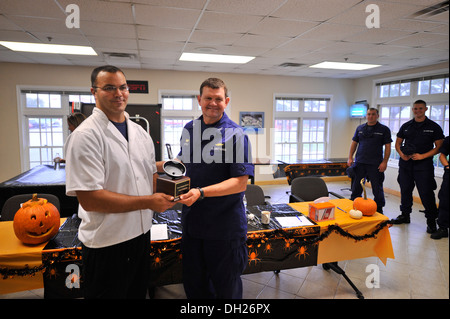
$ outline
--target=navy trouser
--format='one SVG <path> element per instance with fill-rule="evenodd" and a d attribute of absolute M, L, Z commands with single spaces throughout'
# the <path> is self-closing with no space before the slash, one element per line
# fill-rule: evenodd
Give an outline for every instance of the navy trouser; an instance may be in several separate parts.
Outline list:
<path fill-rule="evenodd" d="M 440 190 L 438 194 L 439 202 L 439 206 L 437 224 L 438 224 L 440 228 L 449 228 L 449 173 L 448 169 L 446 169 L 443 176 L 443 179 Z"/>
<path fill-rule="evenodd" d="M 246 238 L 234 240 L 206 240 L 193 238 L 183 232 L 182 240 L 183 272 L 183 282 L 186 295 L 188 299 L 210 299 L 214 298 L 223 299 L 242 299 L 242 282 L 240 277 L 247 265 L 248 255 L 246 242 Z"/>
<path fill-rule="evenodd" d="M 381 213 L 383 212 L 383 208 L 385 205 L 385 199 L 383 187 L 383 183 L 385 178 L 384 172 L 380 172 L 377 165 L 374 165 L 357 163 L 353 168 L 355 175 L 353 179 L 352 188 L 351 200 L 362 196 L 363 189 L 360 183 L 361 179 L 367 177 L 371 183 L 372 191 L 374 196 L 374 200 L 377 204 L 377 211 Z"/>
<path fill-rule="evenodd" d="M 400 186 L 401 194 L 401 202 L 400 209 L 403 215 L 407 215 L 412 212 L 413 198 L 413 190 L 416 185 L 421 200 L 425 210 L 425 217 L 428 219 L 437 219 L 437 211 L 436 200 L 434 191 L 437 187 L 437 185 L 434 176 L 434 169 L 424 170 L 412 170 L 399 167 L 399 174 L 397 180 Z"/>

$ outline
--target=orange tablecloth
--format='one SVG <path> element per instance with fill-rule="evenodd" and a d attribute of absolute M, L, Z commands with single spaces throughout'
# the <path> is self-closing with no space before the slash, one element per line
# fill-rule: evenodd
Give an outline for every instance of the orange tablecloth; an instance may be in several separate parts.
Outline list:
<path fill-rule="evenodd" d="M 385 265 L 388 258 L 395 259 L 390 235 L 388 227 L 384 227 L 376 236 L 376 238 L 359 241 L 344 237 L 338 234 L 334 233 L 319 243 L 318 256 L 317 264 L 321 264 L 331 262 L 363 258 L 377 256 Z M 387 216 L 377 213 L 372 216 L 364 216 L 358 220 L 352 218 L 347 214 L 335 208 L 335 220 L 318 222 L 322 233 L 328 230 L 328 226 L 336 224 L 346 231 L 354 235 L 359 236 L 372 233 L 381 222 L 388 220 Z M 348 199 L 334 199 L 329 201 L 348 212 L 353 208 L 353 202 Z M 291 203 L 290 206 L 308 216 L 308 202 L 300 202 L 298 203 Z"/>
<path fill-rule="evenodd" d="M 18 268 L 23 269 L 26 264 L 30 268 L 42 265 L 42 250 L 48 242 L 38 245 L 25 245 L 15 236 L 12 221 L 0 222 L 0 268 Z M 33 276 L 15 276 L 11 278 L 4 279 L 0 276 L 0 294 L 10 293 L 19 291 L 43 288 L 43 279 L 42 272 L 38 272 Z M 61 224 L 65 221 L 66 217 L 61 219 Z"/>

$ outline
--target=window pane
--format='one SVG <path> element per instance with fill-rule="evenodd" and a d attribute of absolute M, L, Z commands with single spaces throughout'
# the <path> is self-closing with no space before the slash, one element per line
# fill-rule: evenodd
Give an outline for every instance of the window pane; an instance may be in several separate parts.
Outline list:
<path fill-rule="evenodd" d="M 26 107 L 33 108 L 37 108 L 37 94 L 31 93 L 26 93 Z"/>
<path fill-rule="evenodd" d="M 390 87 L 390 97 L 394 97 L 399 96 L 399 91 L 400 85 L 398 84 L 391 84 Z"/>
<path fill-rule="evenodd" d="M 298 100 L 293 100 L 291 106 L 292 104 L 292 111 L 294 112 L 298 112 L 300 109 L 300 101 Z"/>
<path fill-rule="evenodd" d="M 283 110 L 283 101 L 281 100 L 276 100 L 276 111 L 278 112 L 282 112 Z"/>
<path fill-rule="evenodd" d="M 390 108 L 388 107 L 381 107 L 381 118 L 384 119 L 389 119 Z"/>
<path fill-rule="evenodd" d="M 80 95 L 80 101 L 83 103 L 91 103 L 91 95 Z"/>
<path fill-rule="evenodd" d="M 430 93 L 432 94 L 436 94 L 443 93 L 444 87 L 444 80 L 442 77 L 441 79 L 437 79 L 431 80 L 431 89 Z"/>
<path fill-rule="evenodd" d="M 380 98 L 388 97 L 389 95 L 389 85 L 384 85 L 380 87 Z"/>
<path fill-rule="evenodd" d="M 31 162 L 40 162 L 40 149 L 38 148 L 30 148 L 29 151 L 29 158 Z"/>
<path fill-rule="evenodd" d="M 420 81 L 418 85 L 418 94 L 421 95 L 425 94 L 429 94 L 430 88 L 430 81 L 428 80 L 424 80 L 426 81 Z"/>
<path fill-rule="evenodd" d="M 440 120 L 442 120 L 444 117 L 444 105 L 433 105 L 432 104 L 431 109 L 430 119 L 435 121 Z"/>
<path fill-rule="evenodd" d="M 51 94 L 50 97 L 50 108 L 61 108 L 61 95 L 57 94 Z"/>
<path fill-rule="evenodd" d="M 69 95 L 69 101 L 72 102 L 80 102 L 80 96 L 78 95 Z"/>
<path fill-rule="evenodd" d="M 183 104 L 183 110 L 192 110 L 193 108 L 192 99 L 186 98 L 185 97 Z"/>
<path fill-rule="evenodd" d="M 411 116 L 411 107 L 409 106 L 405 106 L 401 108 L 401 114 L 400 118 L 403 119 L 409 119 Z"/>
<path fill-rule="evenodd" d="M 445 81 L 444 93 L 448 93 L 449 91 L 449 78 L 446 78 Z"/>
<path fill-rule="evenodd" d="M 401 84 L 400 85 L 400 95 L 403 96 L 410 96 L 410 84 L 412 83 L 403 83 Z"/>
<path fill-rule="evenodd" d="M 41 108 L 49 108 L 50 106 L 49 94 L 38 94 L 38 107 Z"/>

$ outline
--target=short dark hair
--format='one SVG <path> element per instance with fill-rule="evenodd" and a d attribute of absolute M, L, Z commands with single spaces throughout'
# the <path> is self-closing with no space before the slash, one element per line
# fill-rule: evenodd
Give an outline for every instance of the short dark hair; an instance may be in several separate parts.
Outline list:
<path fill-rule="evenodd" d="M 372 111 L 375 110 L 378 116 L 379 114 L 379 110 L 377 108 L 372 107 L 368 108 L 367 112 L 368 111 Z"/>
<path fill-rule="evenodd" d="M 94 69 L 91 74 L 91 86 L 94 87 L 95 87 L 98 74 L 103 71 L 106 72 L 111 73 L 115 73 L 120 72 L 124 75 L 125 75 L 123 71 L 119 68 L 111 65 L 104 65 Z"/>
<path fill-rule="evenodd" d="M 221 79 L 217 78 L 208 78 L 201 84 L 200 89 L 200 96 L 202 95 L 203 89 L 204 87 L 208 87 L 214 89 L 218 89 L 222 87 L 224 88 L 225 96 L 226 97 L 228 97 L 228 92 L 227 88 L 225 84 Z"/>
<path fill-rule="evenodd" d="M 423 104 L 426 108 L 427 104 L 424 100 L 416 100 L 413 104 L 413 105 L 416 104 Z"/>

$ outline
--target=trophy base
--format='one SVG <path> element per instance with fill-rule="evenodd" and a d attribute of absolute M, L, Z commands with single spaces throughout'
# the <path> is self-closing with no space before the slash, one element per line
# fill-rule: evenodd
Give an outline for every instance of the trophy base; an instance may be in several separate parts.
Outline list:
<path fill-rule="evenodd" d="M 156 187 L 156 192 L 164 193 L 168 195 L 173 196 L 175 201 L 179 200 L 180 195 L 187 193 L 190 189 L 190 178 L 185 176 L 178 178 L 174 179 L 168 176 L 164 175 L 157 178 Z"/>

